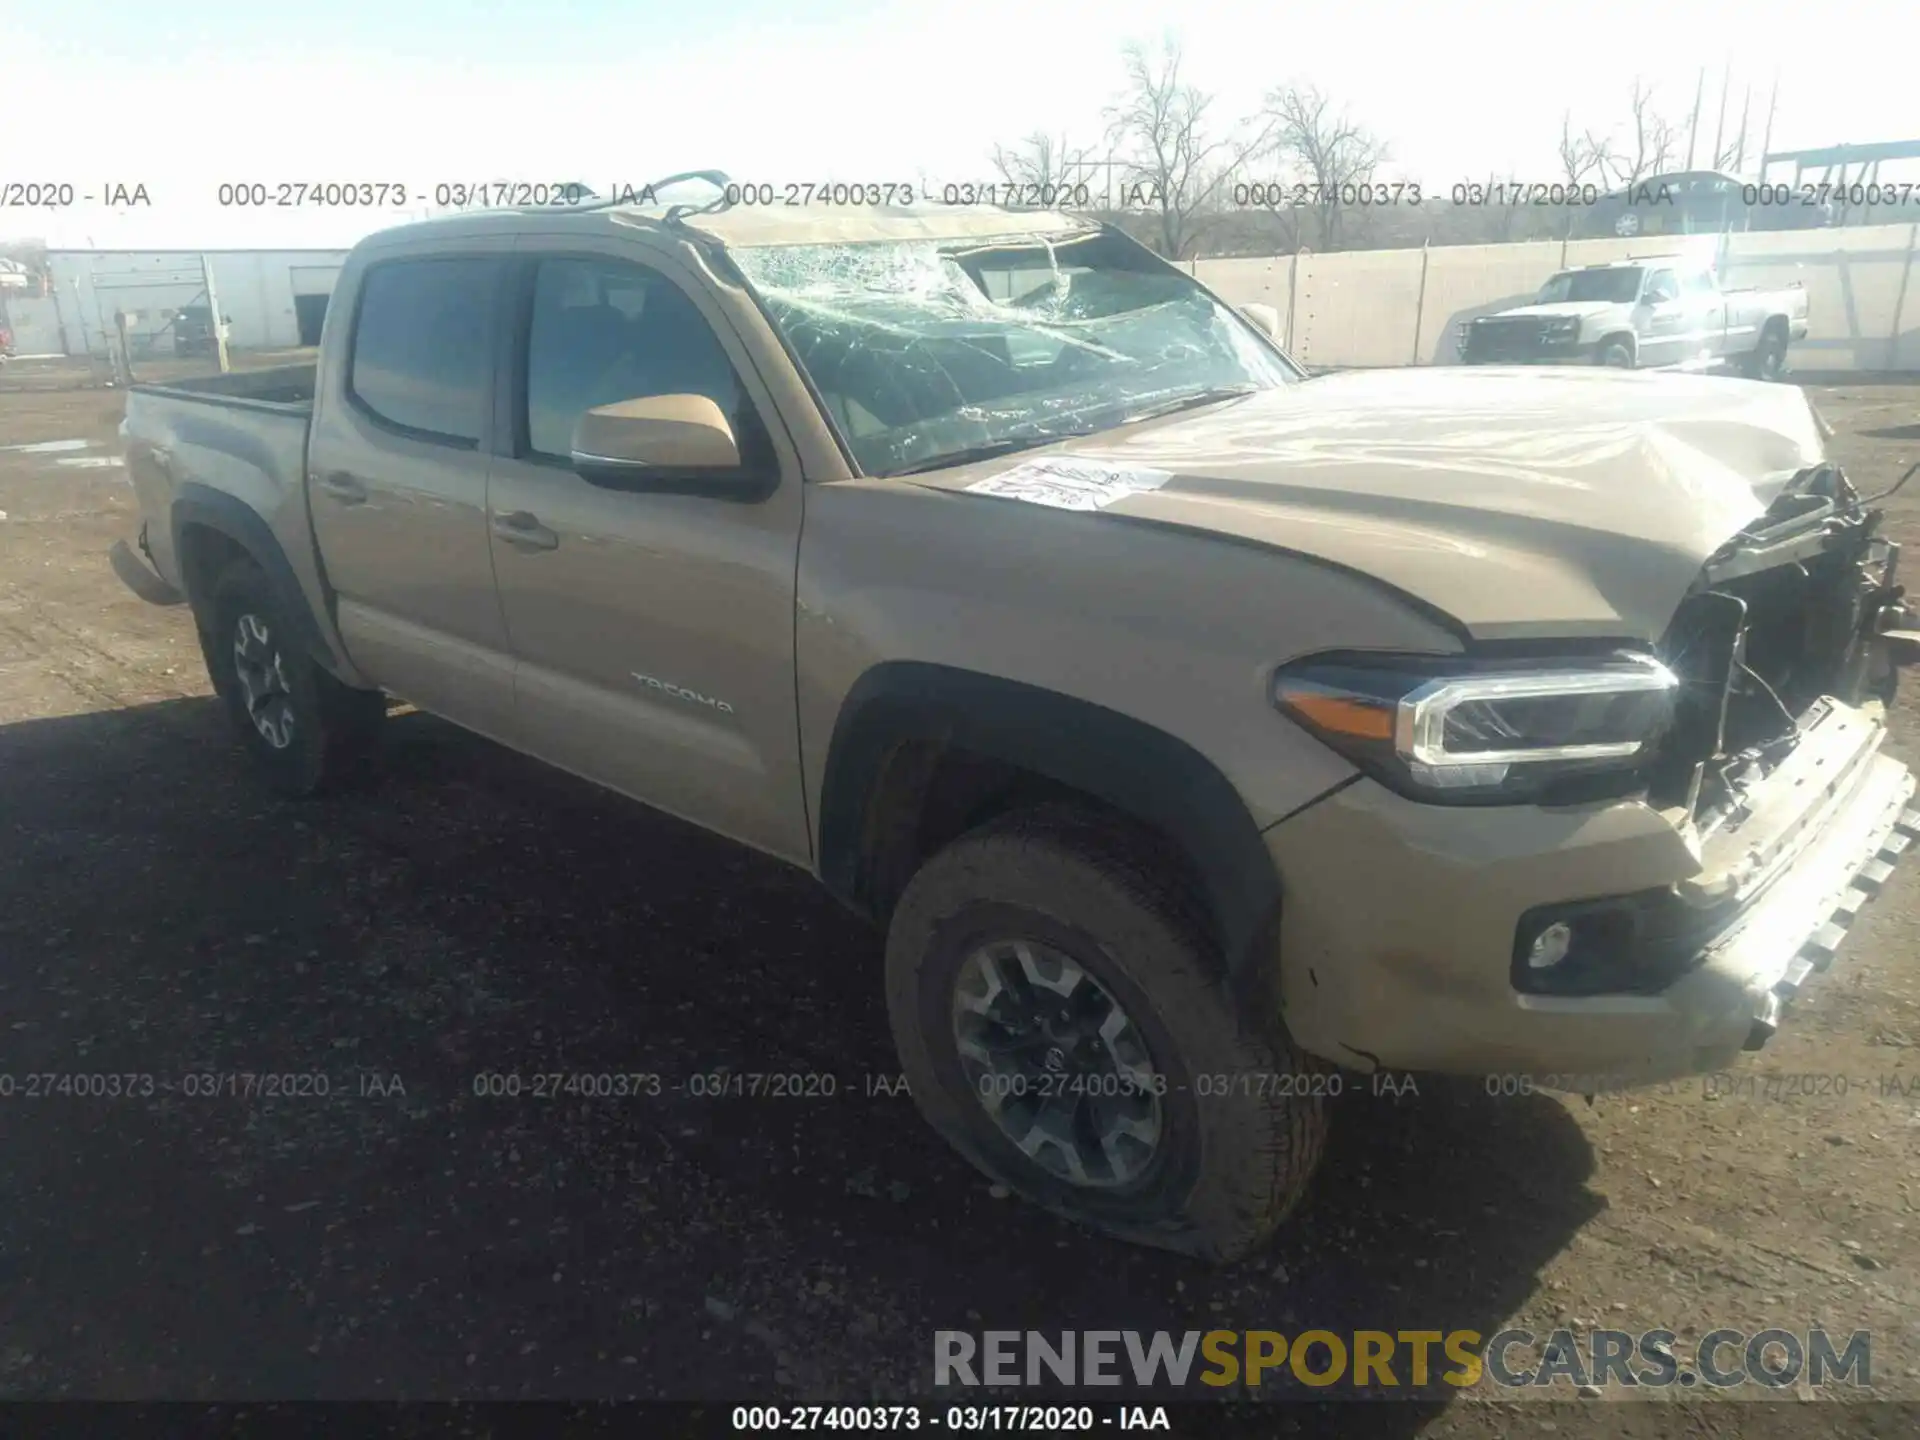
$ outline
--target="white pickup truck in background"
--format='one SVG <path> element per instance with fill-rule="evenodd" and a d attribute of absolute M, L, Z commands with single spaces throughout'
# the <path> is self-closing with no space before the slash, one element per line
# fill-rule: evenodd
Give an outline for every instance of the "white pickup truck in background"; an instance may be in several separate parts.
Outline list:
<path fill-rule="evenodd" d="M 1756 379 L 1779 379 L 1785 374 L 1788 345 L 1808 334 L 1808 302 L 1804 287 L 1722 289 L 1707 266 L 1684 258 L 1664 256 L 1594 265 L 1557 273 L 1546 282 L 1535 302 L 1462 323 L 1457 336 L 1461 359 L 1466 364 L 1599 364 L 1623 368 L 1732 369 Z"/>

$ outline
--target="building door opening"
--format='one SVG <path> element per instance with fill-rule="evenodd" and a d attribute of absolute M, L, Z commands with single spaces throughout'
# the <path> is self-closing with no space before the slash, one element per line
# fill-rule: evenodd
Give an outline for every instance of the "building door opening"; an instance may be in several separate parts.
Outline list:
<path fill-rule="evenodd" d="M 330 296 L 324 294 L 302 294 L 293 296 L 300 345 L 304 347 L 317 346 L 320 341 L 324 318 Z"/>

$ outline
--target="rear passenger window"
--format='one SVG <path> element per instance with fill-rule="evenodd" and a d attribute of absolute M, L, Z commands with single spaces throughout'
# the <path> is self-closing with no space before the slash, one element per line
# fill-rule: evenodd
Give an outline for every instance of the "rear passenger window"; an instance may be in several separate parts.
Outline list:
<path fill-rule="evenodd" d="M 498 274 L 497 262 L 485 258 L 389 261 L 369 270 L 362 284 L 348 386 L 356 400 L 377 419 L 422 437 L 476 447 L 481 438 L 490 378 L 489 328 Z"/>

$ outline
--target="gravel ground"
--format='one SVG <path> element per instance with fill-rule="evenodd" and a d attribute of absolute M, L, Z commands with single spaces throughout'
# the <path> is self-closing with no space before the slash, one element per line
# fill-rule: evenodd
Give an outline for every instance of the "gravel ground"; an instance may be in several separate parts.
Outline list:
<path fill-rule="evenodd" d="M 1860 919 L 1847 948 L 1733 1090 L 1700 1083 L 1585 1103 L 1421 1077 L 1416 1095 L 1346 1094 L 1314 1196 L 1268 1255 L 1224 1272 L 1103 1242 L 995 1194 L 922 1125 L 897 1083 L 881 998 L 879 938 L 839 911 L 807 878 L 417 714 L 396 719 L 378 786 L 300 806 L 269 799 L 225 736 L 184 611 L 148 608 L 120 587 L 103 558 L 138 513 L 115 453 L 116 393 L 52 388 L 12 366 L 0 380 L 0 1072 L 152 1076 L 151 1096 L 0 1097 L 0 1398 L 656 1398 L 848 1402 L 928 1394 L 934 1330 L 1043 1329 L 1672 1328 L 1686 1345 L 1714 1327 L 1871 1330 L 1874 1396 L 1920 1401 L 1920 886 L 1910 865 Z M 1615 1407 L 1613 1392 L 1554 1413 L 1562 1433 L 1684 1433 L 1912 1434 L 1918 1411 L 1868 1403 Z M 1920 454 L 1920 384 L 1865 380 L 1812 391 L 1857 482 L 1881 489 Z M 1366 1433 L 1477 1436 L 1532 1432 L 1548 1410 L 1493 1403 L 1479 1390 L 1354 1411 Z M 478 1074 L 659 1073 L 669 1091 L 647 1100 L 482 1097 Z M 693 1078 L 724 1072 L 832 1076 L 834 1095 L 703 1099 Z M 194 1094 L 193 1076 L 290 1076 L 276 1097 Z M 1920 481 L 1892 502 L 1894 531 L 1920 541 Z M 1895 739 L 1904 759 L 1919 753 L 1909 698 Z"/>

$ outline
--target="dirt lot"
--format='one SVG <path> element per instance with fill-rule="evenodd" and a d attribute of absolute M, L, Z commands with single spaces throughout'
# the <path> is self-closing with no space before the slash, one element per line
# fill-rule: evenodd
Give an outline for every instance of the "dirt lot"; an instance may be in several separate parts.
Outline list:
<path fill-rule="evenodd" d="M 652 1397 L 851 1401 L 928 1394 L 935 1329 L 1112 1329 L 1673 1328 L 1686 1346 L 1714 1327 L 1871 1330 L 1873 1394 L 1920 1401 L 1920 879 L 1908 865 L 1733 1094 L 1707 1083 L 1586 1103 L 1421 1078 L 1417 1094 L 1344 1096 L 1328 1160 L 1308 1207 L 1267 1256 L 1224 1273 L 1098 1241 L 995 1194 L 886 1089 L 894 1069 L 881 1000 L 878 938 L 839 912 L 807 879 L 416 714 L 396 721 L 379 787 L 298 807 L 267 798 L 227 742 L 184 611 L 148 608 L 118 585 L 103 557 L 137 515 L 115 453 L 116 393 L 35 388 L 17 366 L 0 385 L 0 1072 L 148 1074 L 173 1087 L 142 1099 L 0 1097 L 0 1397 Z M 1613 1392 L 1553 1410 L 1561 1433 L 1758 1433 L 1910 1435 L 1917 1411 L 1876 1404 L 1639 1406 Z M 476 1096 L 477 1073 L 826 1071 L 839 1086 L 833 1099 L 534 1100 Z M 1877 490 L 1920 455 L 1920 385 L 1860 382 L 1816 389 L 1855 481 Z M 1548 1410 L 1497 1404 L 1482 1390 L 1354 1411 L 1352 1429 L 1396 1435 L 1532 1434 Z M 272 1099 L 188 1096 L 189 1074 L 324 1076 L 328 1094 Z M 1920 479 L 1894 502 L 1896 532 L 1920 543 Z M 1903 758 L 1920 758 L 1911 698 L 1897 723 Z"/>

